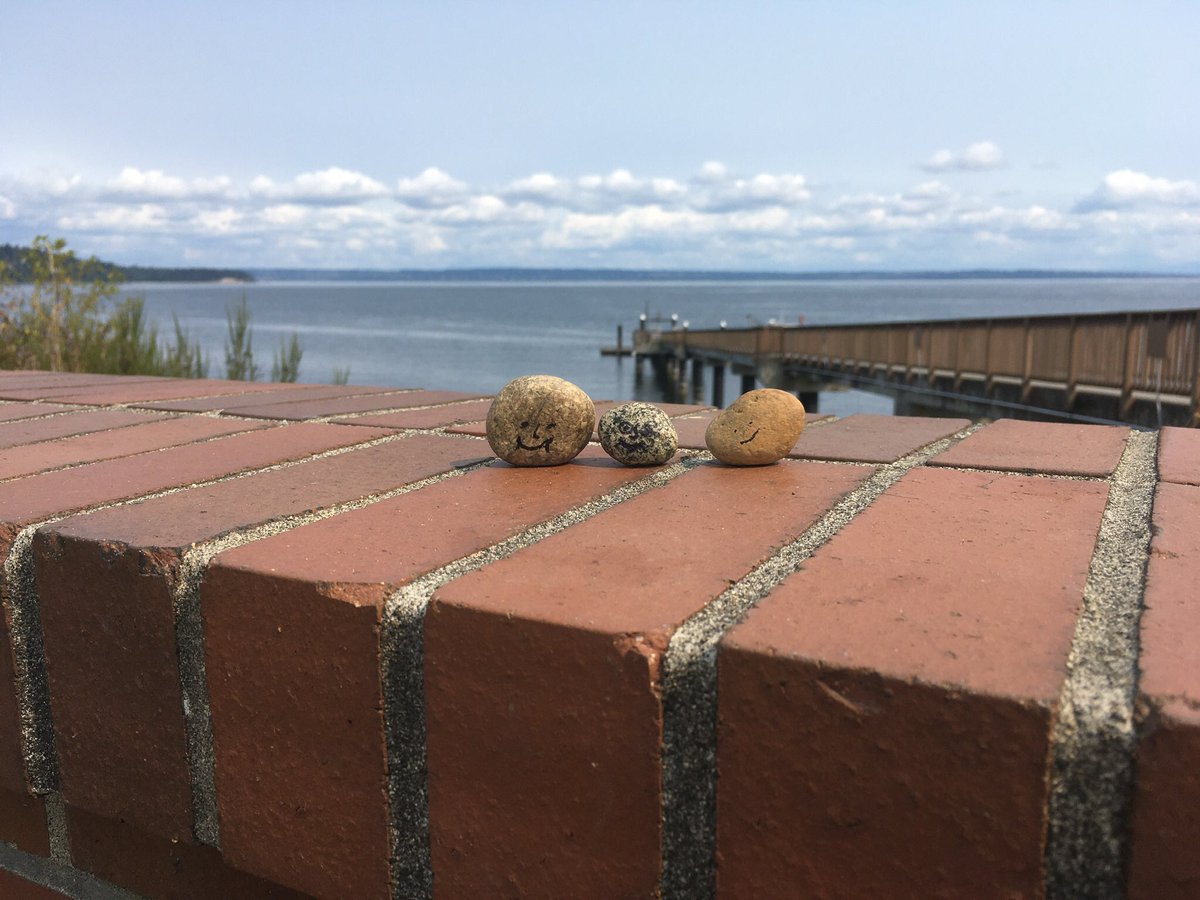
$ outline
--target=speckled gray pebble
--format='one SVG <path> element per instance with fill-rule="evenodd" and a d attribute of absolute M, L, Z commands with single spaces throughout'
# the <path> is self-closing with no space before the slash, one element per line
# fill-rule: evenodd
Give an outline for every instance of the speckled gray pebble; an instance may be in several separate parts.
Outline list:
<path fill-rule="evenodd" d="M 516 379 L 504 387 L 494 400 L 489 410 L 486 423 L 486 438 L 498 457 L 515 466 L 547 466 L 560 465 L 570 461 L 586 446 L 591 437 L 595 421 L 595 407 L 587 394 L 577 386 L 558 377 L 547 375 L 532 375 Z"/>
<path fill-rule="evenodd" d="M 665 413 L 659 408 L 647 403 L 631 402 L 613 408 L 600 419 L 598 430 L 602 447 L 614 459 L 624 464 L 634 466 L 662 465 L 672 457 L 678 448 L 678 437 L 674 427 Z"/>

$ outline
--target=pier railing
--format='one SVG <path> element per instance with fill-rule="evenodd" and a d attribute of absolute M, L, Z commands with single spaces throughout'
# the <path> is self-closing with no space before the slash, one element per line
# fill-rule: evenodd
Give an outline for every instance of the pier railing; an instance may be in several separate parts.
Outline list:
<path fill-rule="evenodd" d="M 1070 409 L 1082 395 L 1113 398 L 1119 418 L 1126 418 L 1139 400 L 1190 408 L 1194 421 L 1200 399 L 1200 309 L 1134 312 L 836 325 L 778 326 L 721 330 L 676 330 L 659 335 L 656 342 L 669 352 L 762 370 L 764 362 L 837 374 L 853 373 L 901 383 L 922 379 L 959 391 L 990 396 L 1002 385 L 1025 402 L 1035 392 L 1058 395 L 1054 405 Z"/>

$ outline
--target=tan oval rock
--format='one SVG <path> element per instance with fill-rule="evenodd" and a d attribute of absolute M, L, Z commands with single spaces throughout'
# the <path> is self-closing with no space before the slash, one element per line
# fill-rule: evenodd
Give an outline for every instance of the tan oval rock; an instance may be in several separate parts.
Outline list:
<path fill-rule="evenodd" d="M 707 428 L 705 438 L 708 449 L 721 462 L 737 466 L 765 465 L 776 462 L 790 451 L 803 430 L 805 419 L 805 408 L 796 396 L 778 389 L 761 389 L 745 393 L 716 417 Z"/>
<path fill-rule="evenodd" d="M 492 449 L 502 460 L 517 466 L 545 466 L 560 465 L 570 461 L 587 445 L 595 425 L 595 407 L 587 394 L 577 386 L 558 377 L 547 375 L 532 375 L 516 379 L 505 386 L 492 402 L 486 421 L 486 437 Z"/>
<path fill-rule="evenodd" d="M 629 402 L 610 409 L 599 421 L 598 431 L 602 447 L 612 458 L 626 465 L 635 466 L 663 465 L 672 457 L 678 448 L 678 435 L 669 418 L 663 410 L 651 404 L 642 402 Z"/>

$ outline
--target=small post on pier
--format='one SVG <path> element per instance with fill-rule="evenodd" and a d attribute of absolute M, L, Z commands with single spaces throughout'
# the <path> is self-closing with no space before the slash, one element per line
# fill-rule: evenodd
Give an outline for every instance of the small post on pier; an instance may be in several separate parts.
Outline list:
<path fill-rule="evenodd" d="M 725 367 L 723 364 L 714 364 L 712 368 L 712 396 L 711 405 L 719 409 L 724 407 Z"/>
<path fill-rule="evenodd" d="M 616 349 L 618 358 L 623 355 L 623 325 L 619 324 L 617 326 L 617 332 Z"/>

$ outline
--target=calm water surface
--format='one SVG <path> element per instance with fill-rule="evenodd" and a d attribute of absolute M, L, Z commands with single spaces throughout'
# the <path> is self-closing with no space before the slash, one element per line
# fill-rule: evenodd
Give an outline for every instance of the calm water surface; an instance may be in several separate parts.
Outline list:
<path fill-rule="evenodd" d="M 578 384 L 596 399 L 662 399 L 649 376 L 638 385 L 632 361 L 600 357 L 599 346 L 615 343 L 616 325 L 623 324 L 627 341 L 641 313 L 677 315 L 693 328 L 716 327 L 724 319 L 731 328 L 775 320 L 794 325 L 802 315 L 809 324 L 1200 307 L 1200 279 L 1155 278 L 1151 279 L 1076 279 L 884 280 L 768 282 L 294 283 L 258 283 L 246 285 L 129 285 L 124 293 L 144 297 L 149 318 L 169 336 L 173 313 L 210 356 L 212 376 L 222 376 L 227 307 L 245 296 L 251 309 L 256 360 L 269 373 L 272 353 L 292 332 L 299 333 L 304 351 L 300 381 L 329 382 L 335 369 L 349 367 L 351 384 L 439 388 L 492 394 L 512 378 L 531 373 L 553 373 Z M 823 394 L 820 409 L 840 414 L 891 411 L 891 399 L 856 391 Z M 732 378 L 725 397 L 737 396 Z"/>

